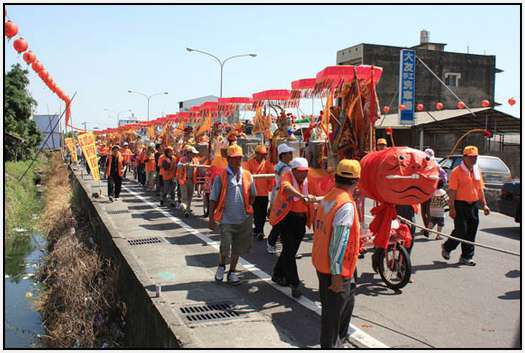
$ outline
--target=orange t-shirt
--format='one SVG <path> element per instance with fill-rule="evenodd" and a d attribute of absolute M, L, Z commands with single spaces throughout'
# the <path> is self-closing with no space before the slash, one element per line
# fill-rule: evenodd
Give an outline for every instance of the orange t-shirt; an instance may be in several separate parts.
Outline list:
<path fill-rule="evenodd" d="M 151 156 L 146 156 L 145 158 L 146 168 L 145 166 L 146 172 L 155 172 L 156 170 L 156 168 L 154 154 L 149 155 Z"/>
<path fill-rule="evenodd" d="M 456 191 L 456 200 L 461 201 L 465 201 L 471 203 L 480 200 L 482 191 L 484 187 L 483 179 L 481 176 L 479 181 L 476 181 L 473 176 L 472 172 L 463 170 L 461 166 L 457 166 L 451 173 L 449 179 L 449 189 Z"/>

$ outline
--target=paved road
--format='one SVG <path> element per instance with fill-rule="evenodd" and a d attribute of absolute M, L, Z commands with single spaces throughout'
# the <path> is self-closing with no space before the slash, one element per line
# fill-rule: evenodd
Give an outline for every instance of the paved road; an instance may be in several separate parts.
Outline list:
<path fill-rule="evenodd" d="M 520 289 L 521 275 L 520 258 L 480 248 L 476 249 L 475 261 L 479 264 L 475 267 L 457 265 L 459 250 L 453 253 L 451 260 L 446 261 L 440 257 L 440 241 L 417 236 L 412 256 L 413 272 L 413 282 L 396 292 L 385 287 L 378 275 L 372 272 L 369 254 L 359 264 L 358 294 L 352 324 L 390 347 L 403 348 L 470 348 L 479 347 L 508 348 L 514 345 L 520 322 L 521 293 Z M 495 213 L 490 216 L 481 218 L 477 241 L 497 247 L 520 252 L 520 227 L 509 217 Z M 317 279 L 311 261 L 311 233 L 308 233 L 298 252 L 304 256 L 297 262 L 305 288 L 304 293 L 306 298 L 318 303 Z M 253 250 L 245 259 L 266 273 L 270 273 L 278 257 L 266 253 L 266 241 L 255 241 Z M 194 201 L 194 216 L 183 221 L 198 229 L 205 228 L 200 197 Z M 448 218 L 444 233 L 451 233 L 452 221 Z M 289 322 L 288 327 L 301 331 L 301 325 Z M 141 190 L 131 183 L 127 184 L 136 192 Z M 211 235 L 211 239 L 219 241 L 218 235 Z M 180 212 L 173 210 L 173 215 L 182 216 Z M 266 234 L 271 229 L 267 225 Z"/>

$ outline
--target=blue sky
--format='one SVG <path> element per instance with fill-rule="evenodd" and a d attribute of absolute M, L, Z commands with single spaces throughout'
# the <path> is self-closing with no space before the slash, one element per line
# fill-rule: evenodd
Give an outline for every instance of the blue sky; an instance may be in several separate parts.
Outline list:
<path fill-rule="evenodd" d="M 219 95 L 219 66 L 213 59 L 200 54 L 186 52 L 186 46 L 211 52 L 222 58 L 241 53 L 257 53 L 258 57 L 234 59 L 226 64 L 224 72 L 224 96 L 248 96 L 255 92 L 267 89 L 288 88 L 292 80 L 310 77 L 326 66 L 335 65 L 336 51 L 362 42 L 400 46 L 418 45 L 420 29 L 429 29 L 431 41 L 448 43 L 446 51 L 465 52 L 468 44 L 470 53 L 496 55 L 496 66 L 505 72 L 496 75 L 496 101 L 505 104 L 499 109 L 520 117 L 520 47 L 519 6 L 485 5 L 452 6 L 392 5 L 332 6 L 305 5 L 293 6 L 225 6 L 115 5 L 111 6 L 95 5 L 84 6 L 58 5 L 8 5 L 8 18 L 19 25 L 19 31 L 61 88 L 71 96 L 76 90 L 77 96 L 72 107 L 74 125 L 79 126 L 84 121 L 89 122 L 88 127 L 110 127 L 116 124 L 116 112 L 131 109 L 137 117 L 146 118 L 146 98 L 127 93 L 128 88 L 150 94 L 167 90 L 170 95 L 151 98 L 150 118 L 178 111 L 178 101 L 210 94 Z M 30 92 L 38 103 L 37 113 L 53 113 L 59 110 L 60 102 L 30 69 Z M 9 43 L 5 45 L 5 70 L 18 61 L 25 64 Z M 511 95 L 519 101 L 512 109 L 506 102 Z M 114 111 L 109 116 L 105 108 Z"/>

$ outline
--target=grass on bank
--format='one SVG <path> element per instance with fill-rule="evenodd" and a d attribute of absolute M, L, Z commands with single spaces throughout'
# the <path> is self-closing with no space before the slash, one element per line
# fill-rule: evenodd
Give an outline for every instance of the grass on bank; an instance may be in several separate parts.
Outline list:
<path fill-rule="evenodd" d="M 4 229 L 7 237 L 12 236 L 15 228 L 22 228 L 29 231 L 37 229 L 38 223 L 38 215 L 43 202 L 39 199 L 35 183 L 36 171 L 40 170 L 48 157 L 42 155 L 33 165 L 21 181 L 17 181 L 30 164 L 31 161 L 6 162 L 4 166 L 5 184 L 4 183 L 5 203 L 5 220 Z"/>

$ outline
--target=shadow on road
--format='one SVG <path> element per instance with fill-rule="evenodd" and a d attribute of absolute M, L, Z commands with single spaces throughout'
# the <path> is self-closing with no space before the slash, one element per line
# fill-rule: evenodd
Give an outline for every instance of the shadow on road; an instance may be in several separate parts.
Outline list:
<path fill-rule="evenodd" d="M 506 300 L 520 300 L 521 296 L 521 291 L 517 290 L 515 291 L 509 291 L 504 294 L 505 295 L 498 296 L 499 299 Z"/>
<path fill-rule="evenodd" d="M 499 236 L 501 236 L 509 238 L 518 240 L 521 239 L 520 227 L 500 227 L 496 228 L 488 228 L 480 229 L 480 231 Z"/>
<path fill-rule="evenodd" d="M 388 288 L 383 282 L 379 275 L 375 276 L 375 273 L 371 273 L 363 273 L 359 276 L 357 280 L 357 284 L 356 295 L 375 296 L 381 296 L 385 295 L 388 296 L 392 296 L 402 294 L 402 290 L 393 290 Z"/>
<path fill-rule="evenodd" d="M 438 270 L 443 269 L 454 267 L 458 267 L 462 266 L 458 263 L 449 263 L 442 261 L 433 261 L 433 264 L 419 265 L 413 265 L 412 268 L 413 273 L 415 273 L 418 271 Z"/>

